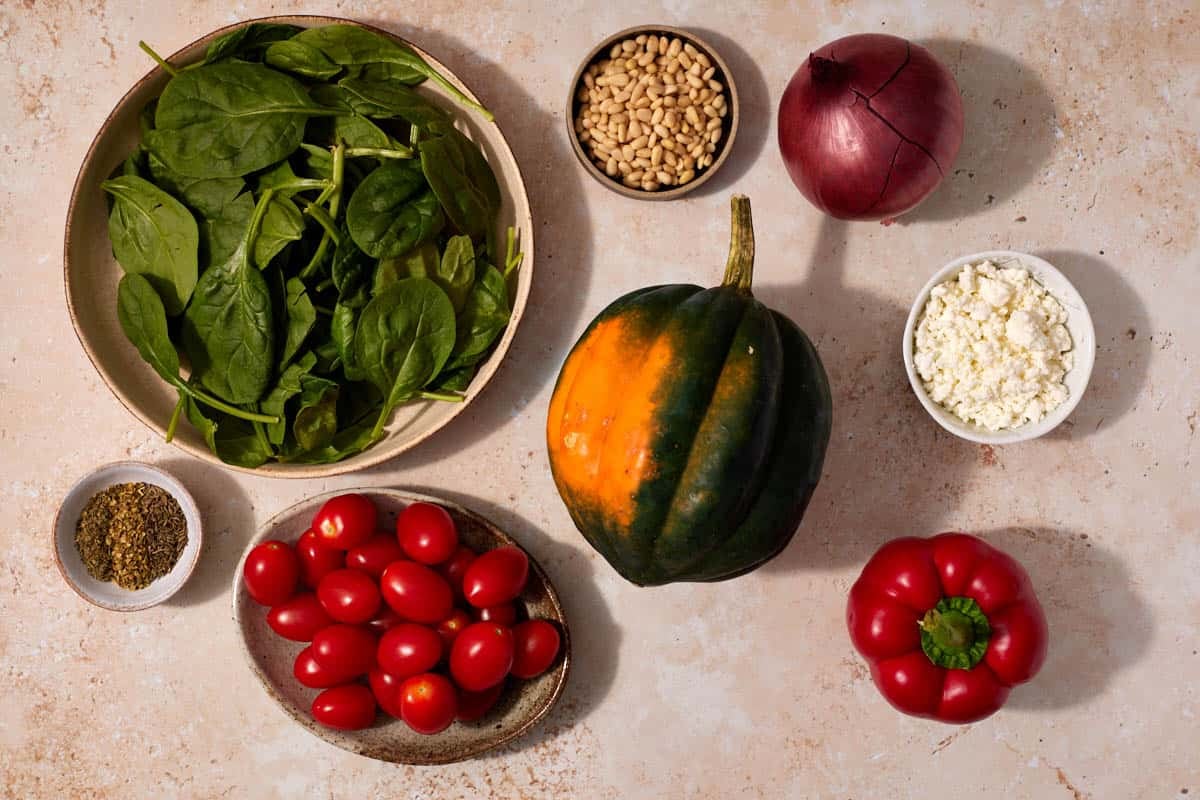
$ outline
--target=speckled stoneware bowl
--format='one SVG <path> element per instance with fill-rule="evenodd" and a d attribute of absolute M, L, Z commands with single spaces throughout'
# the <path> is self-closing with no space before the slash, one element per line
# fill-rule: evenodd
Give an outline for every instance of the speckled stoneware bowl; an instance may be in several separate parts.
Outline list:
<path fill-rule="evenodd" d="M 353 490 L 372 498 L 380 512 L 380 529 L 393 529 L 397 514 L 408 504 L 419 501 L 436 503 L 446 508 L 455 521 L 461 541 L 478 552 L 518 543 L 489 521 L 474 512 L 440 498 L 388 489 L 348 489 L 317 496 L 292 506 L 271 518 L 248 544 L 236 568 L 233 581 L 233 615 L 248 662 L 268 693 L 291 717 L 315 735 L 350 752 L 384 761 L 421 765 L 450 763 L 469 759 L 522 735 L 546 715 L 564 690 L 571 659 L 569 631 L 556 593 L 544 571 L 531 555 L 528 583 L 520 598 L 530 618 L 546 619 L 556 623 L 561 635 L 560 655 L 551 669 L 532 680 L 511 680 L 496 706 L 481 719 L 472 723 L 456 722 L 440 734 L 425 736 L 412 731 L 406 724 L 380 711 L 375 726 L 359 731 L 338 731 L 321 726 L 310 717 L 310 706 L 319 691 L 301 686 L 292 673 L 295 657 L 308 643 L 292 642 L 276 635 L 266 623 L 267 609 L 251 600 L 241 580 L 242 566 L 250 549 L 269 538 L 293 543 L 307 530 L 316 511 L 331 497 Z"/>
<path fill-rule="evenodd" d="M 133 461 L 125 461 L 105 465 L 84 476 L 69 490 L 56 515 L 54 526 L 55 562 L 66 583 L 82 598 L 95 605 L 113 611 L 138 611 L 161 603 L 181 589 L 195 569 L 202 548 L 202 529 L 200 515 L 193 497 L 177 479 L 157 467 Z M 82 510 L 92 496 L 116 484 L 141 482 L 157 486 L 167 491 L 178 502 L 186 520 L 188 540 L 175 566 L 142 590 L 126 590 L 114 583 L 95 579 L 88 572 L 75 545 L 75 532 Z"/>
<path fill-rule="evenodd" d="M 65 236 L 64 275 L 67 305 L 77 335 L 89 359 L 120 402 L 143 423 L 163 436 L 178 395 L 142 360 L 119 326 L 116 311 L 116 290 L 122 271 L 112 254 L 107 232 L 108 207 L 100 186 L 139 141 L 138 115 L 147 102 L 160 94 L 168 79 L 164 71 L 156 67 L 139 80 L 122 98 L 104 122 L 86 154 L 70 197 Z M 523 257 L 510 323 L 492 355 L 481 366 L 461 403 L 419 402 L 397 408 L 385 439 L 365 451 L 331 465 L 267 464 L 254 470 L 223 464 L 207 447 L 200 433 L 185 422 L 180 425 L 173 443 L 190 454 L 226 468 L 276 477 L 315 478 L 354 471 L 388 460 L 422 442 L 467 408 L 495 373 L 514 336 L 529 295 L 535 259 L 531 210 L 520 169 L 500 128 L 454 102 L 440 89 L 427 80 L 417 90 L 454 112 L 456 125 L 481 145 L 496 174 L 503 202 L 497 219 L 501 234 L 510 225 L 518 229 Z M 212 32 L 170 55 L 168 61 L 179 66 L 199 59 L 210 41 L 229 30 L 253 22 L 285 23 L 305 27 L 333 24 L 360 24 L 350 20 L 319 16 L 279 16 L 241 22 Z M 380 29 L 362 26 L 408 45 L 470 98 L 479 99 L 449 68 L 418 46 Z"/>
<path fill-rule="evenodd" d="M 1092 319 L 1083 298 L 1065 275 L 1042 258 L 1014 251 L 997 250 L 970 254 L 955 259 L 936 272 L 921 290 L 913 304 L 905 326 L 902 352 L 910 385 L 924 408 L 941 427 L 960 438 L 983 444 L 995 445 L 1010 444 L 1037 438 L 1053 430 L 1067 418 L 1078 404 L 1088 385 L 1094 364 L 1096 343 Z M 1001 267 L 1023 267 L 1062 304 L 1068 315 L 1065 324 L 1073 342 L 1074 365 L 1065 375 L 1064 382 L 1068 390 L 1068 398 L 1040 420 L 1009 429 L 992 431 L 973 423 L 965 422 L 929 397 L 915 368 L 914 354 L 916 326 L 934 287 L 954 277 L 965 265 L 989 260 Z"/>

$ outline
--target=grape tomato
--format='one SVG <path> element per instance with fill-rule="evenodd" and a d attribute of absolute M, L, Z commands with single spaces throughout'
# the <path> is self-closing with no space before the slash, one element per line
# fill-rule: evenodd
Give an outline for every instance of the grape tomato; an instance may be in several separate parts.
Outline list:
<path fill-rule="evenodd" d="M 354 675 L 322 665 L 316 658 L 311 646 L 303 649 L 296 657 L 293 667 L 293 675 L 304 687 L 320 689 L 329 688 L 352 679 Z"/>
<path fill-rule="evenodd" d="M 321 581 L 317 589 L 317 597 L 329 616 L 340 622 L 355 624 L 368 622 L 379 610 L 382 602 L 379 587 L 370 576 L 358 570 L 345 568 L 328 573 Z"/>
<path fill-rule="evenodd" d="M 424 673 L 407 679 L 402 686 L 400 692 L 400 705 L 401 717 L 413 730 L 430 736 L 443 730 L 453 722 L 457 709 L 457 693 L 453 684 L 444 676 L 434 673 Z"/>
<path fill-rule="evenodd" d="M 463 593 L 467 601 L 474 607 L 481 608 L 503 604 L 515 599 L 523 589 L 528 575 L 528 558 L 519 547 L 508 545 L 481 554 L 466 569 L 463 580 Z"/>
<path fill-rule="evenodd" d="M 299 537 L 296 548 L 299 559 L 303 583 L 310 589 L 316 589 L 321 579 L 327 574 L 344 566 L 344 554 L 340 551 L 322 544 L 315 531 L 310 529 Z"/>
<path fill-rule="evenodd" d="M 482 691 L 498 684 L 506 677 L 513 663 L 514 653 L 514 640 L 510 630 L 494 623 L 478 622 L 467 627 L 454 641 L 450 657 L 450 672 L 458 686 L 470 691 Z"/>
<path fill-rule="evenodd" d="M 313 592 L 300 592 L 281 604 L 272 607 L 268 614 L 267 619 L 269 625 L 275 633 L 286 639 L 302 642 L 310 642 L 315 634 L 321 629 L 333 624 L 333 620 L 327 613 Z"/>
<path fill-rule="evenodd" d="M 342 624 L 334 624 L 319 631 L 315 634 L 312 645 L 313 657 L 325 668 L 345 675 L 354 676 L 365 674 L 374 666 L 377 645 L 375 637 L 366 629 L 352 625 Z"/>
<path fill-rule="evenodd" d="M 243 570 L 243 581 L 247 591 L 254 600 L 262 605 L 273 606 L 281 604 L 290 598 L 296 589 L 300 574 L 300 562 L 294 549 L 281 541 L 271 540 L 261 543 L 252 549 L 246 558 Z"/>
<path fill-rule="evenodd" d="M 395 537 L 387 533 L 377 533 L 365 542 L 351 549 L 346 553 L 345 560 L 346 567 L 361 571 L 378 580 L 386 567 L 394 561 L 402 559 L 405 555 Z"/>
<path fill-rule="evenodd" d="M 348 684 L 327 689 L 319 694 L 314 700 L 311 708 L 312 716 L 323 725 L 340 730 L 358 730 L 368 727 L 374 722 L 376 714 L 376 700 L 370 689 L 360 684 Z"/>
<path fill-rule="evenodd" d="M 323 545 L 339 550 L 348 550 L 367 541 L 376 530 L 377 511 L 371 500 L 361 494 L 350 493 L 336 496 L 325 502 L 313 518 L 312 527 Z"/>
<path fill-rule="evenodd" d="M 413 561 L 397 561 L 388 566 L 381 577 L 381 586 L 383 598 L 396 613 L 406 620 L 427 624 L 435 624 L 449 616 L 453 606 L 453 594 L 449 585 L 443 577 L 428 567 Z"/>
<path fill-rule="evenodd" d="M 376 660 L 380 668 L 399 678 L 406 678 L 431 670 L 441 658 L 443 650 L 443 642 L 437 631 L 428 627 L 412 623 L 403 623 L 386 632 L 379 641 Z"/>
<path fill-rule="evenodd" d="M 557 657 L 560 645 L 560 634 L 555 626 L 544 620 L 529 620 L 516 625 L 512 630 L 514 645 L 514 657 L 510 673 L 518 678 L 529 679 L 541 674 L 547 670 Z"/>
<path fill-rule="evenodd" d="M 454 521 L 446 510 L 436 504 L 417 502 L 405 508 L 398 516 L 396 526 L 397 540 L 409 558 L 427 565 L 435 565 L 446 561 L 454 555 L 458 547 L 458 535 Z"/>

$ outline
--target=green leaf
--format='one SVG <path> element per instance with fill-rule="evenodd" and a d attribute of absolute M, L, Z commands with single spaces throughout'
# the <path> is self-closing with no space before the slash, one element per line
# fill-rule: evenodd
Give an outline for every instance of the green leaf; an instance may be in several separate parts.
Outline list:
<path fill-rule="evenodd" d="M 345 114 L 334 119 L 334 135 L 336 140 L 342 141 L 349 147 L 390 149 L 396 144 L 391 137 L 367 118 L 356 113 Z"/>
<path fill-rule="evenodd" d="M 391 83 L 367 81 L 362 79 L 347 78 L 338 83 L 345 91 L 343 99 L 355 112 L 363 116 L 375 118 L 400 118 L 412 124 L 425 127 L 440 123 L 447 125 L 451 124 L 449 115 L 417 92 L 404 86 Z"/>
<path fill-rule="evenodd" d="M 437 273 L 440 263 L 440 258 L 436 244 L 430 240 L 418 246 L 404 255 L 380 260 L 375 273 L 372 289 L 372 295 L 378 294 L 401 279 L 409 277 L 424 277 L 431 278 Z"/>
<path fill-rule="evenodd" d="M 380 434 L 392 407 L 406 400 L 438 374 L 453 350 L 455 339 L 455 315 L 449 298 L 434 282 L 423 278 L 408 278 L 395 284 L 371 300 L 361 314 L 354 339 L 355 361 L 365 376 L 386 398 L 374 433 Z"/>
<path fill-rule="evenodd" d="M 339 383 L 313 376 L 305 376 L 301 379 L 302 389 L 299 405 L 292 428 L 296 442 L 301 451 L 308 451 L 324 447 L 330 443 L 338 429 L 337 410 L 337 402 L 339 391 Z"/>
<path fill-rule="evenodd" d="M 303 281 L 297 277 L 287 279 L 285 301 L 286 327 L 285 342 L 280 358 L 280 364 L 287 364 L 299 350 L 315 324 L 317 315 Z"/>
<path fill-rule="evenodd" d="M 507 326 L 510 314 L 507 298 L 507 288 L 503 276 L 495 267 L 485 264 L 457 321 L 456 341 L 447 369 L 454 370 L 477 363 L 485 356 L 491 346 Z"/>
<path fill-rule="evenodd" d="M 296 39 L 291 39 L 272 43 L 266 50 L 265 61 L 270 66 L 310 79 L 325 80 L 337 75 L 343 68 L 331 60 L 319 49 Z"/>
<path fill-rule="evenodd" d="M 357 309 L 363 307 L 369 299 L 368 292 L 377 263 L 359 248 L 351 235 L 343 235 L 335 250 L 330 271 L 330 277 L 339 296 L 339 303 Z"/>
<path fill-rule="evenodd" d="M 244 238 L 228 261 L 206 270 L 197 284 L 193 299 L 183 318 L 182 340 L 192 363 L 194 378 L 220 397 L 232 403 L 256 403 L 266 389 L 274 369 L 274 326 L 270 292 L 265 278 L 251 263 L 250 253 L 254 247 L 260 224 L 273 195 L 269 189 L 258 202 Z"/>
<path fill-rule="evenodd" d="M 296 26 L 272 23 L 252 23 L 222 35 L 213 41 L 207 48 L 204 63 L 209 64 L 235 56 L 246 56 L 265 48 L 273 42 L 287 40 L 299 33 L 302 29 Z"/>
<path fill-rule="evenodd" d="M 372 443 L 374 417 L 341 429 L 332 438 L 329 444 L 317 449 L 282 455 L 280 461 L 289 463 L 316 464 L 334 463 L 362 451 Z"/>
<path fill-rule="evenodd" d="M 390 161 L 370 173 L 351 196 L 346 211 L 346 225 L 351 236 L 362 251 L 376 258 L 398 256 L 436 235 L 444 224 L 444 218 L 436 197 L 429 191 L 418 194 L 426 186 L 420 170 L 410 161 Z"/>
<path fill-rule="evenodd" d="M 118 320 L 127 338 L 135 346 L 143 360 L 153 368 L 157 374 L 170 384 L 177 386 L 183 382 L 179 376 L 180 362 L 177 350 L 169 338 L 165 309 L 161 298 L 148 281 L 138 273 L 126 273 L 118 284 Z"/>
<path fill-rule="evenodd" d="M 430 129 L 436 135 L 420 143 L 420 160 L 424 175 L 451 221 L 462 232 L 476 239 L 487 235 L 494 229 L 495 217 L 501 202 L 499 187 L 493 172 L 477 146 L 450 125 L 437 125 Z"/>
<path fill-rule="evenodd" d="M 109 234 L 115 256 L 125 272 L 143 275 L 160 295 L 168 314 L 177 315 L 183 310 L 196 285 L 198 272 L 199 231 L 195 219 L 185 206 L 169 194 L 143 178 L 125 175 L 105 181 L 100 186 L 114 198 L 108 224 Z"/>
<path fill-rule="evenodd" d="M 262 219 L 261 229 L 254 243 L 254 263 L 261 269 L 265 268 L 276 255 L 289 243 L 301 239 L 305 229 L 304 218 L 299 209 L 289 198 L 274 194 Z"/>
<path fill-rule="evenodd" d="M 433 278 L 449 297 L 457 314 L 463 310 L 476 279 L 476 267 L 474 247 L 469 236 L 461 235 L 449 238 L 438 268 Z"/>
<path fill-rule="evenodd" d="M 425 75 L 413 70 L 408 64 L 396 64 L 385 62 L 363 64 L 354 76 L 368 81 L 377 82 L 398 83 L 413 86 L 418 85 L 426 79 Z"/>
<path fill-rule="evenodd" d="M 278 448 L 285 440 L 287 429 L 285 412 L 286 402 L 302 392 L 301 380 L 316 366 L 317 360 L 315 353 L 308 352 L 294 363 L 288 366 L 280 375 L 275 385 L 260 403 L 260 411 L 280 417 L 279 422 L 267 425 L 267 433 L 270 443 Z"/>
<path fill-rule="evenodd" d="M 478 363 L 452 370 L 444 370 L 430 386 L 429 389 L 436 392 L 456 392 L 465 393 L 478 370 Z"/>
<path fill-rule="evenodd" d="M 355 363 L 354 339 L 357 327 L 359 309 L 344 304 L 339 302 L 335 307 L 330 323 L 330 334 L 341 362 L 342 369 L 347 379 L 356 381 L 363 380 L 365 376 Z"/>
<path fill-rule="evenodd" d="M 160 97 L 156 111 L 155 130 L 149 132 L 145 144 L 171 169 L 191 177 L 238 177 L 269 166 L 289 156 L 301 144 L 307 119 L 311 116 L 335 114 L 312 100 L 300 82 L 265 65 L 230 61 L 184 71 L 170 80 Z"/>

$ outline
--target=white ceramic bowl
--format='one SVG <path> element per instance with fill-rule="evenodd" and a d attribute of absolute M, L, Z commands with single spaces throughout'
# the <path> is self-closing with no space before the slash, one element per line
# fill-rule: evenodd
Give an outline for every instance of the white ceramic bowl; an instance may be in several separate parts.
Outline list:
<path fill-rule="evenodd" d="M 193 498 L 178 480 L 158 468 L 137 462 L 127 461 L 113 463 L 99 468 L 79 480 L 68 492 L 59 509 L 54 522 L 55 561 L 66 583 L 84 599 L 105 609 L 116 611 L 137 611 L 159 604 L 177 592 L 192 574 L 200 555 L 202 540 L 200 515 Z M 83 508 L 92 496 L 115 484 L 144 482 L 160 487 L 172 495 L 179 504 L 186 520 L 188 538 L 184 549 L 172 570 L 143 589 L 132 591 L 121 588 L 116 583 L 98 581 L 88 573 L 79 556 L 74 540 L 76 526 Z"/>
<path fill-rule="evenodd" d="M 1008 444 L 1034 439 L 1051 431 L 1071 414 L 1085 391 L 1093 368 L 1095 355 L 1095 334 L 1093 323 L 1084 300 L 1066 277 L 1048 262 L 1036 256 L 1012 251 L 997 250 L 969 254 L 953 260 L 935 273 L 920 291 L 909 313 L 903 336 L 903 358 L 910 385 L 923 406 L 938 424 L 956 436 L 983 444 Z M 1009 429 L 995 431 L 961 420 L 929 397 L 916 370 L 914 360 L 914 340 L 916 325 L 934 287 L 952 278 L 966 265 L 988 260 L 1001 266 L 1019 266 L 1024 268 L 1062 304 L 1068 314 L 1066 326 L 1073 342 L 1074 367 L 1066 374 L 1064 381 L 1069 393 L 1067 399 L 1040 420 Z"/>

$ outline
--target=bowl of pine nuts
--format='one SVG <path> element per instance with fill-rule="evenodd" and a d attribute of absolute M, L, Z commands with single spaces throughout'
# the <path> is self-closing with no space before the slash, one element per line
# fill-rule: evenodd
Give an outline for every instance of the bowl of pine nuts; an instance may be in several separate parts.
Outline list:
<path fill-rule="evenodd" d="M 716 172 L 730 153 L 738 127 L 738 94 L 731 74 L 721 56 L 692 33 L 667 26 L 640 26 L 620 31 L 598 44 L 585 58 L 575 74 L 567 104 L 567 126 L 575 154 L 588 173 L 605 186 L 625 196 L 646 200 L 671 200 L 697 188 Z"/>

